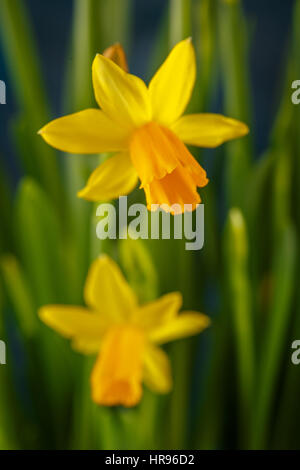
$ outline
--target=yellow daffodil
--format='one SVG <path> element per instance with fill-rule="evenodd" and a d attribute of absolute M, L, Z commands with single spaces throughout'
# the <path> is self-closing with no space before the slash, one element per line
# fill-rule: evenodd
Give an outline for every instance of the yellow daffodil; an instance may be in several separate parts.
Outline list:
<path fill-rule="evenodd" d="M 88 109 L 53 121 L 40 130 L 41 135 L 47 143 L 60 150 L 72 153 L 94 154 L 106 152 L 118 152 L 114 156 L 107 160 L 95 170 L 84 189 L 79 192 L 79 196 L 91 201 L 108 200 L 128 194 L 136 187 L 139 178 L 146 195 L 148 208 L 155 204 L 171 206 L 176 203 L 184 210 L 184 204 L 191 204 L 194 209 L 201 201 L 196 187 L 204 187 L 208 182 L 206 172 L 192 156 L 185 144 L 203 147 L 216 147 L 229 140 L 246 135 L 249 127 L 239 121 L 216 114 L 195 114 L 182 116 L 189 101 L 194 87 L 196 72 L 196 63 L 194 49 L 190 38 L 177 44 L 154 76 L 148 88 L 141 79 L 128 73 L 106 56 L 98 54 L 93 63 L 92 71 L 95 96 L 101 109 Z"/>
<path fill-rule="evenodd" d="M 75 349 L 86 354 L 99 353 L 91 375 L 92 399 L 98 404 L 110 406 L 116 405 L 133 406 L 140 401 L 142 394 L 142 381 L 156 393 L 169 393 L 172 383 L 169 359 L 159 345 L 177 339 L 197 334 L 210 324 L 207 316 L 193 312 L 178 314 L 182 301 L 180 293 L 171 293 L 155 301 L 140 306 L 133 291 L 125 280 L 116 264 L 108 256 L 101 256 L 92 264 L 86 282 L 84 294 L 88 308 L 72 306 L 56 305 L 43 306 L 40 310 L 40 318 L 49 326 L 64 336 L 72 339 L 72 344 Z"/>

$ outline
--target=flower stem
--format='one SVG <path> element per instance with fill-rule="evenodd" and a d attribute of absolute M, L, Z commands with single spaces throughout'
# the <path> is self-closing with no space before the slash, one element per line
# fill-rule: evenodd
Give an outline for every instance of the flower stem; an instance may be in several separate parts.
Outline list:
<path fill-rule="evenodd" d="M 249 102 L 249 77 L 246 59 L 247 57 L 247 47 L 245 38 L 246 24 L 241 9 L 240 0 L 232 2 L 221 0 L 220 5 L 218 18 L 220 59 L 222 68 L 222 84 L 224 84 L 224 101 L 225 113 L 229 116 L 241 120 L 249 125 L 251 116 Z M 249 136 L 228 144 L 227 145 L 228 152 L 226 156 L 227 166 L 227 186 L 229 206 L 244 207 L 246 196 L 246 190 L 251 160 L 251 141 Z"/>
<path fill-rule="evenodd" d="M 191 12 L 191 0 L 170 0 L 170 19 L 169 23 L 170 31 L 170 47 L 173 47 L 177 42 L 188 37 L 192 35 L 191 21 L 192 17 Z"/>
<path fill-rule="evenodd" d="M 224 249 L 226 270 L 228 282 L 228 300 L 232 312 L 236 344 L 239 389 L 240 405 L 240 427 L 241 445 L 244 446 L 248 440 L 248 432 L 252 409 L 253 400 L 255 367 L 254 350 L 253 321 L 253 313 L 251 289 L 248 272 L 248 243 L 245 222 L 241 212 L 237 209 L 231 209 L 229 215 L 226 228 Z"/>

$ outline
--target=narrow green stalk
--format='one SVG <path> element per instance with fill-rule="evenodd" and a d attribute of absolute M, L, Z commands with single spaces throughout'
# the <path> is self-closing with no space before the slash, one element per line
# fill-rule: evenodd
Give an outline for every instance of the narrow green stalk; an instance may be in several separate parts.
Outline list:
<path fill-rule="evenodd" d="M 124 443 L 122 440 L 122 430 L 118 418 L 116 409 L 96 405 L 92 400 L 91 393 L 90 377 L 93 369 L 96 358 L 92 356 L 84 358 L 76 380 L 76 391 L 74 403 L 74 419 L 73 424 L 74 434 L 72 438 L 71 448 L 83 450 L 115 450 L 121 450 Z"/>
<path fill-rule="evenodd" d="M 263 347 L 258 380 L 258 387 L 256 391 L 256 396 L 252 434 L 252 440 L 251 444 L 254 449 L 265 449 L 268 443 L 268 436 L 270 429 L 271 412 L 274 404 L 273 393 L 278 377 L 281 358 L 290 321 L 292 311 L 291 304 L 295 282 L 295 270 L 297 247 L 297 239 L 292 225 L 287 225 L 283 231 L 281 239 L 276 248 L 273 270 L 273 295 L 271 304 Z"/>
<path fill-rule="evenodd" d="M 295 306 L 291 308 L 295 311 L 290 315 L 293 316 L 290 338 L 286 342 L 285 354 L 283 353 L 285 359 L 284 368 L 286 373 L 277 413 L 275 425 L 273 428 L 271 445 L 273 449 L 299 449 L 298 426 L 300 415 L 300 410 L 292 404 L 297 403 L 299 395 L 300 380 L 299 371 L 299 366 L 292 363 L 291 356 L 294 351 L 291 347 L 294 340 L 300 338 L 300 291 L 297 292 Z M 299 276 L 299 251 L 298 256 L 296 278 Z"/>
<path fill-rule="evenodd" d="M 191 7 L 192 3 L 191 0 L 170 0 L 169 22 L 170 46 L 171 48 L 178 42 L 191 36 L 192 32 L 191 22 L 192 18 L 192 12 Z"/>
<path fill-rule="evenodd" d="M 62 184 L 56 159 L 56 154 L 52 149 L 42 142 L 41 138 L 37 135 L 37 131 L 49 120 L 49 114 L 48 105 L 40 72 L 40 66 L 29 21 L 27 17 L 27 13 L 22 0 L 2 0 L 0 4 L 0 30 L 7 62 L 10 68 L 11 78 L 17 98 L 20 110 L 27 121 L 27 129 L 31 135 L 30 140 L 34 152 L 31 156 L 38 171 L 41 181 L 53 199 L 61 209 L 62 206 Z"/>
<path fill-rule="evenodd" d="M 253 167 L 251 171 L 249 191 L 249 199 L 248 197 L 246 212 L 253 249 L 260 250 L 260 244 L 258 238 L 261 240 L 261 233 L 257 229 L 258 223 L 266 218 L 265 210 L 268 193 L 271 188 L 271 179 L 273 175 L 273 172 L 276 161 L 276 155 L 275 150 L 271 149 L 267 151 Z M 259 261 L 258 257 L 253 261 Z"/>
<path fill-rule="evenodd" d="M 205 197 L 202 202 L 204 204 L 205 216 L 205 237 L 204 246 L 201 252 L 201 258 L 205 267 L 204 270 L 202 265 L 200 270 L 199 268 L 199 273 L 201 277 L 199 283 L 205 283 L 205 275 L 208 282 L 209 277 L 213 278 L 218 282 L 221 275 L 219 268 L 220 258 L 221 253 L 219 242 L 219 235 L 220 231 L 217 211 L 217 203 L 215 191 L 215 186 L 209 184 L 205 189 Z"/>
<path fill-rule="evenodd" d="M 139 408 L 137 423 L 134 433 L 137 438 L 133 437 L 133 443 L 136 442 L 138 449 L 145 449 L 154 450 L 163 445 L 165 434 L 164 432 L 166 423 L 165 420 L 165 398 L 154 394 L 145 388 L 144 387 L 143 398 Z"/>
<path fill-rule="evenodd" d="M 70 112 L 76 112 L 90 106 L 96 106 L 93 92 L 92 77 L 91 69 L 93 60 L 96 54 L 102 52 L 102 47 L 100 38 L 101 28 L 99 27 L 97 14 L 98 10 L 98 0 L 75 0 L 74 5 L 72 32 L 72 41 L 71 45 L 73 60 L 70 67 L 67 71 L 66 96 L 69 98 L 65 102 Z"/>
<path fill-rule="evenodd" d="M 8 367 L 4 365 L 0 365 L 0 450 L 12 450 L 17 449 L 17 444 L 14 438 L 13 433 L 12 424 L 13 426 L 13 415 L 12 411 L 14 405 L 11 400 L 10 393 L 8 386 L 10 379 L 8 375 L 6 370 L 4 370 Z"/>
<path fill-rule="evenodd" d="M 17 235 L 18 249 L 26 277 L 32 292 L 35 292 L 35 311 L 37 316 L 37 307 L 47 304 L 55 304 L 66 303 L 70 302 L 69 277 L 66 265 L 64 247 L 60 229 L 59 220 L 53 206 L 42 189 L 33 180 L 25 179 L 21 185 L 16 198 L 15 226 Z M 70 365 L 70 350 L 65 341 L 38 320 L 40 326 L 39 335 L 36 336 L 36 344 L 34 348 L 34 359 L 39 365 L 35 371 L 36 375 L 39 366 L 41 375 L 47 384 L 47 388 L 43 389 L 48 399 L 47 406 L 51 407 L 51 417 L 53 428 L 59 426 L 60 433 L 63 428 L 63 420 L 67 413 L 70 393 L 72 369 Z M 60 360 L 64 356 L 64 361 Z"/>
<path fill-rule="evenodd" d="M 169 400 L 170 406 L 168 411 L 169 415 L 168 420 L 169 425 L 166 431 L 166 448 L 172 448 L 177 449 L 182 448 L 186 445 L 187 429 L 190 402 L 189 395 L 189 385 L 191 381 L 191 370 L 187 365 L 192 357 L 192 344 L 190 340 L 173 343 L 169 349 L 171 353 L 174 383 L 174 388 Z M 190 309 L 195 308 L 193 297 L 194 293 L 193 272 L 193 268 L 186 271 L 184 265 L 186 261 L 184 257 L 187 253 L 184 253 L 184 244 L 185 240 L 174 240 L 149 240 L 148 244 L 159 278 L 158 283 L 160 294 L 178 290 L 182 292 L 184 297 L 185 307 Z"/>
<path fill-rule="evenodd" d="M 102 240 L 98 239 L 96 229 L 97 231 L 97 225 L 100 219 L 96 214 L 97 208 L 101 203 L 101 202 L 93 204 L 93 209 L 91 218 L 90 237 L 90 263 L 94 261 L 99 255 L 105 254 L 109 256 L 117 262 L 118 262 L 118 241 L 114 239 L 109 239 L 109 238 Z"/>
<path fill-rule="evenodd" d="M 130 444 L 128 444 L 128 437 L 124 431 L 124 426 L 120 419 L 119 414 L 121 410 L 99 406 L 93 404 L 93 415 L 95 434 L 97 438 L 97 448 L 104 450 L 126 450 L 130 449 Z M 131 428 L 133 432 L 134 425 Z M 130 414 L 133 410 L 129 410 Z M 134 442 L 135 437 L 133 437 Z"/>
<path fill-rule="evenodd" d="M 170 428 L 169 445 L 174 449 L 185 448 L 187 441 L 187 424 L 189 413 L 189 386 L 191 382 L 191 372 L 187 366 L 191 358 L 191 354 L 192 350 L 190 341 L 180 341 L 170 347 L 173 367 L 174 383 L 174 387 L 171 398 L 170 411 Z M 179 241 L 175 240 L 169 248 L 172 258 L 171 265 L 174 266 L 175 282 L 171 288 L 173 291 L 175 287 L 182 292 L 184 299 L 185 305 L 192 303 L 194 291 L 193 286 L 193 261 L 191 258 L 191 253 L 185 251 L 185 240 Z M 169 7 L 169 42 L 170 48 L 180 41 L 192 36 L 192 4 L 191 0 L 170 0 Z M 177 269 L 175 267 L 175 257 L 176 261 Z"/>
<path fill-rule="evenodd" d="M 287 105 L 292 112 L 292 119 L 286 124 L 292 126 L 293 134 L 292 138 L 293 142 L 294 164 L 293 171 L 295 171 L 295 177 L 294 198 L 296 202 L 296 210 L 295 208 L 297 223 L 297 228 L 300 229 L 300 194 L 299 190 L 300 178 L 300 138 L 299 133 L 300 111 L 300 105 L 292 105 L 289 96 L 287 99 Z M 300 33 L 299 29 L 300 13 L 300 0 L 295 0 L 294 4 L 293 19 L 292 53 L 292 57 L 293 63 L 292 72 L 289 77 L 289 83 L 287 87 L 288 92 L 292 93 L 291 85 L 294 80 L 299 80 L 300 74 L 300 60 L 299 55 Z"/>
<path fill-rule="evenodd" d="M 218 19 L 221 61 L 223 72 L 222 82 L 224 82 L 225 94 L 225 104 L 226 110 L 232 117 L 241 119 L 246 121 L 249 120 L 250 111 L 249 106 L 249 79 L 247 63 L 247 48 L 245 32 L 248 30 L 242 12 L 240 0 L 233 1 L 224 0 L 220 0 L 219 5 L 219 14 Z"/>
<path fill-rule="evenodd" d="M 99 37 L 101 30 L 98 23 L 98 0 L 76 0 L 74 6 L 72 40 L 72 52 L 73 60 L 71 66 L 67 72 L 66 94 L 67 98 L 65 103 L 69 112 L 77 112 L 84 109 L 97 106 L 94 98 L 92 82 L 92 73 L 91 69 L 93 60 L 97 52 L 103 52 Z M 93 156 L 81 155 L 64 155 L 64 161 L 69 202 L 70 236 L 73 242 L 72 249 L 70 253 L 76 265 L 75 274 L 75 292 L 78 292 L 78 297 L 74 301 L 80 302 L 82 288 L 89 265 L 90 222 L 92 206 L 89 202 L 77 198 L 77 192 L 84 187 L 90 175 L 97 163 L 97 158 Z"/>
<path fill-rule="evenodd" d="M 8 175 L 0 162 L 0 215 L 2 227 L 0 234 L 0 252 L 6 252 L 12 249 L 13 246 L 12 231 L 11 213 L 12 209 L 12 191 L 11 186 Z"/>
<path fill-rule="evenodd" d="M 178 341 L 170 347 L 173 370 L 173 374 L 174 384 L 172 394 L 170 398 L 169 439 L 166 447 L 175 450 L 180 449 L 185 449 L 187 446 L 187 430 L 190 402 L 190 395 L 191 375 L 192 367 L 190 362 L 191 354 L 191 344 L 189 340 Z"/>
<path fill-rule="evenodd" d="M 92 410 L 93 404 L 91 399 L 90 376 L 95 358 L 93 357 L 83 358 L 77 374 L 75 387 L 76 387 L 74 402 L 73 422 L 72 425 L 73 432 L 71 446 L 72 449 L 89 450 L 95 448 L 94 435 L 93 437 L 92 414 Z"/>
<path fill-rule="evenodd" d="M 8 370 L 8 365 L 0 364 L 0 450 L 10 450 L 17 447 L 13 441 L 13 427 L 15 424 L 14 419 L 15 417 L 13 411 L 13 404 L 11 400 L 12 394 L 10 388 L 12 386 L 9 375 Z M 6 337 L 5 333 L 4 320 L 4 304 L 3 306 L 4 299 L 2 299 L 2 291 L 0 291 L 1 295 L 0 302 L 0 341 L 5 341 Z M 6 344 L 6 361 L 8 360 L 7 357 L 9 353 L 8 349 Z M 0 288 L 2 287 L 0 284 Z"/>
<path fill-rule="evenodd" d="M 157 274 L 151 257 L 148 251 L 145 243 L 141 240 L 133 240 L 129 238 L 126 240 L 120 240 L 119 244 L 120 256 L 120 260 L 126 274 L 127 279 L 139 297 L 141 303 L 149 302 L 157 297 L 158 293 L 158 287 Z"/>
<path fill-rule="evenodd" d="M 22 0 L 2 0 L 0 7 L 1 16 L 0 16 L 2 39 L 9 64 L 12 69 L 12 78 L 21 107 L 26 110 L 27 115 L 31 114 L 33 121 L 38 121 L 41 117 L 46 118 L 48 111 L 48 103 L 46 102 L 44 86 L 40 72 L 40 66 L 28 16 Z"/>
<path fill-rule="evenodd" d="M 285 85 L 285 92 L 282 101 L 281 110 L 281 114 L 277 120 L 277 125 L 274 131 L 274 141 L 279 132 L 284 133 L 288 147 L 288 153 L 285 157 L 289 159 L 290 168 L 288 170 L 291 182 L 291 188 L 287 188 L 290 196 L 291 208 L 287 207 L 288 215 L 291 210 L 296 222 L 297 231 L 299 240 L 300 216 L 300 199 L 299 195 L 300 167 L 299 159 L 300 151 L 299 125 L 300 115 L 300 106 L 292 104 L 291 100 L 291 96 L 294 91 L 291 87 L 293 81 L 299 79 L 300 73 L 299 46 L 300 36 L 299 32 L 300 8 L 300 0 L 295 0 L 293 14 L 293 26 L 291 46 L 291 59 L 288 65 L 289 69 Z M 295 449 L 299 447 L 298 436 L 298 425 L 300 417 L 297 408 L 290 404 L 297 403 L 299 392 L 299 369 L 291 361 L 289 357 L 287 357 L 289 364 L 287 369 L 282 397 L 280 401 L 278 415 L 276 423 L 275 437 L 272 442 L 273 448 L 284 448 Z M 295 339 L 300 338 L 300 297 L 298 292 L 295 304 L 291 307 L 293 311 L 293 317 L 291 331 L 288 348 Z M 299 252 L 298 257 L 296 276 L 296 280 L 299 275 Z M 282 159 L 284 156 L 284 147 L 282 150 Z M 282 196 L 279 194 L 278 199 Z"/>
<path fill-rule="evenodd" d="M 192 12 L 193 16 L 196 20 L 196 26 L 194 36 L 196 49 L 198 53 L 199 63 L 199 72 L 196 86 L 198 94 L 194 93 L 194 99 L 197 104 L 196 112 L 202 111 L 208 108 L 213 89 L 218 86 L 217 79 L 217 74 L 215 73 L 216 49 L 216 37 L 217 15 L 217 4 L 216 0 L 196 0 L 192 5 Z"/>
<path fill-rule="evenodd" d="M 272 204 L 272 193 L 273 175 L 277 157 L 275 148 L 271 148 L 266 152 L 252 168 L 249 185 L 249 196 L 246 209 L 247 220 L 249 231 L 249 239 L 250 253 L 253 253 L 249 260 L 253 291 L 252 303 L 255 317 L 255 324 L 259 333 L 258 336 L 263 336 L 264 314 L 264 303 L 268 300 L 267 296 L 261 294 L 268 292 L 266 288 L 270 283 L 269 269 L 270 249 L 271 247 L 270 240 L 272 229 L 272 211 L 269 209 Z M 264 231 L 258 228 L 265 226 Z"/>
<path fill-rule="evenodd" d="M 188 435 L 187 431 L 188 427 L 188 421 L 190 417 L 190 393 L 192 381 L 192 373 L 194 364 L 193 355 L 193 344 L 191 339 L 178 341 L 170 346 L 174 376 L 174 387 L 171 398 L 170 436 L 170 443 L 173 449 L 186 448 Z M 194 261 L 195 263 L 194 252 L 185 250 L 185 244 L 186 240 L 182 239 L 178 243 L 176 252 L 178 260 L 177 286 L 183 296 L 184 308 L 195 308 L 195 288 L 196 284 L 194 278 L 195 268 Z"/>
<path fill-rule="evenodd" d="M 19 251 L 20 255 L 25 267 L 26 276 L 35 292 L 35 298 L 38 305 L 56 302 L 62 302 L 69 298 L 66 277 L 62 236 L 58 217 L 50 200 L 38 184 L 28 178 L 23 180 L 21 184 L 16 198 L 15 227 Z"/>
<path fill-rule="evenodd" d="M 228 405 L 228 395 L 231 391 L 223 385 L 228 382 L 228 372 L 230 361 L 230 341 L 231 326 L 228 320 L 228 309 L 224 302 L 222 302 L 222 308 L 218 315 L 214 318 L 211 330 L 211 350 L 212 358 L 210 359 L 208 376 L 204 386 L 203 398 L 197 419 L 195 438 L 193 443 L 196 449 L 205 450 L 214 450 L 224 447 L 223 436 L 226 420 L 226 416 Z"/>
<path fill-rule="evenodd" d="M 280 368 L 280 359 L 284 346 L 292 312 L 291 304 L 293 292 L 297 248 L 296 235 L 290 222 L 291 210 L 291 153 L 289 140 L 282 134 L 283 142 L 277 142 L 273 181 L 272 220 L 273 225 L 272 238 L 273 253 L 272 272 L 272 298 L 264 342 L 263 358 L 260 371 L 258 386 L 258 398 L 255 411 L 252 444 L 254 448 L 265 448 L 268 444 L 271 414 L 274 403 L 272 399 L 272 393 L 277 380 Z"/>
<path fill-rule="evenodd" d="M 237 209 L 230 209 L 225 235 L 225 243 L 224 247 L 225 261 L 225 266 L 228 282 L 228 296 L 233 317 L 237 356 L 238 376 L 238 380 L 239 384 L 238 389 L 240 401 L 240 428 L 241 444 L 244 448 L 247 442 L 249 425 L 251 421 L 252 406 L 253 402 L 255 365 L 254 344 L 252 296 L 248 268 L 249 260 L 247 231 L 244 219 L 242 213 Z"/>
<path fill-rule="evenodd" d="M 249 76 L 247 64 L 247 47 L 245 37 L 246 26 L 239 0 L 233 2 L 225 0 L 221 0 L 220 5 L 218 18 L 220 59 L 222 68 L 222 84 L 224 87 L 225 114 L 233 118 L 238 119 L 250 125 L 250 114 L 249 97 L 250 93 Z M 235 142 L 228 143 L 226 147 L 226 164 L 228 200 L 230 206 L 234 206 L 243 207 L 245 203 L 246 191 L 251 160 L 251 151 L 250 138 L 246 137 Z"/>
<path fill-rule="evenodd" d="M 7 255 L 0 260 L 0 268 L 4 282 L 7 294 L 8 294 L 10 301 L 13 306 L 22 333 L 26 339 L 32 338 L 36 331 L 37 327 L 37 318 L 35 312 L 35 305 L 32 296 L 32 292 L 30 291 L 28 283 L 19 263 L 15 257 Z"/>
<path fill-rule="evenodd" d="M 281 240 L 282 234 L 286 227 L 290 219 L 291 213 L 291 173 L 292 169 L 291 164 L 291 153 L 289 149 L 289 145 L 286 141 L 286 145 L 282 148 L 279 148 L 277 152 L 274 171 L 273 194 L 273 246 L 275 251 L 278 246 L 278 242 Z"/>
<path fill-rule="evenodd" d="M 102 33 L 101 38 L 104 48 L 108 47 L 113 44 L 120 42 L 126 51 L 130 46 L 131 39 L 130 35 L 133 4 L 132 0 L 100 0 L 99 3 L 98 17 Z"/>

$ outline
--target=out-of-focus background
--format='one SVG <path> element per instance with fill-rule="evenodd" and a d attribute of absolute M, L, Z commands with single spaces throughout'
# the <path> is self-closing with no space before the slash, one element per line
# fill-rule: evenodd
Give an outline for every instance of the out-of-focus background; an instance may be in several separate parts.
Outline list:
<path fill-rule="evenodd" d="M 0 0 L 0 77 L 7 85 L 7 105 L 0 105 L 0 218 L 0 340 L 6 340 L 8 355 L 7 366 L 0 365 L 0 448 L 112 448 L 127 449 L 150 448 L 188 448 L 205 449 L 228 448 L 300 448 L 298 425 L 300 414 L 297 404 L 300 388 L 300 370 L 291 361 L 291 343 L 300 337 L 300 299 L 298 291 L 300 214 L 299 209 L 300 148 L 298 107 L 291 102 L 291 82 L 300 78 L 300 0 L 43 0 Z M 196 112 L 218 112 L 246 122 L 251 129 L 248 137 L 213 150 L 192 150 L 207 171 L 211 184 L 201 192 L 205 206 L 205 245 L 201 253 L 185 252 L 183 243 L 161 241 L 100 243 L 95 236 L 95 206 L 75 197 L 99 161 L 92 157 L 63 155 L 49 148 L 35 133 L 50 119 L 95 105 L 91 87 L 91 65 L 94 55 L 115 42 L 121 42 L 127 52 L 131 71 L 148 81 L 177 41 L 192 35 L 197 54 L 198 78 L 189 110 Z M 91 261 L 101 252 L 108 252 L 119 264 L 143 302 L 175 289 L 184 294 L 185 308 L 202 310 L 212 318 L 212 327 L 199 337 L 178 342 L 168 347 L 174 374 L 174 391 L 167 397 L 156 397 L 146 390 L 142 404 L 134 410 L 98 408 L 90 402 L 88 376 L 93 361 L 71 351 L 69 344 L 41 324 L 37 317 L 38 307 L 48 303 L 81 303 L 84 280 Z M 143 194 L 136 190 L 131 200 L 143 200 Z"/>
<path fill-rule="evenodd" d="M 289 35 L 292 25 L 292 11 L 295 0 L 267 0 L 263 2 L 256 0 L 242 0 L 242 6 L 248 22 L 251 36 L 251 45 L 248 58 L 251 76 L 251 84 L 253 91 L 253 110 L 255 117 L 255 139 L 258 151 L 262 151 L 266 146 L 269 134 L 279 102 L 281 88 L 286 66 Z M 62 100 L 64 77 L 63 71 L 67 61 L 72 61 L 72 53 L 70 49 L 70 35 L 72 26 L 73 0 L 54 0 L 50 2 L 41 2 L 37 0 L 26 0 L 26 5 L 31 16 L 34 32 L 38 42 L 38 50 L 40 54 L 44 77 L 51 102 L 51 108 L 54 116 L 62 112 Z M 149 78 L 149 69 L 148 62 L 153 52 L 153 44 L 164 20 L 168 6 L 168 0 L 134 0 L 131 7 L 131 29 L 130 40 L 126 45 L 132 71 L 145 79 Z M 14 179 L 23 172 L 13 154 L 13 149 L 9 142 L 7 127 L 9 120 L 16 112 L 17 106 L 1 47 L 0 52 L 0 75 L 7 85 L 7 106 L 1 109 L 0 122 L 1 143 L 8 156 L 5 162 Z M 110 32 L 112 42 L 118 42 L 119 38 L 117 30 Z M 110 22 L 108 18 L 103 20 L 108 29 Z"/>

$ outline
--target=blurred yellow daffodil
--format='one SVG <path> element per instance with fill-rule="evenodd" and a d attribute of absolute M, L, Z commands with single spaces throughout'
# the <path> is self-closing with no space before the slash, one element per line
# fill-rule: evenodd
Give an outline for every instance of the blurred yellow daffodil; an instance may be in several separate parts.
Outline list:
<path fill-rule="evenodd" d="M 180 293 L 171 293 L 155 301 L 140 306 L 133 291 L 125 280 L 118 266 L 107 256 L 101 256 L 92 264 L 86 282 L 84 294 L 88 308 L 78 306 L 51 305 L 42 307 L 39 313 L 42 320 L 49 326 L 64 336 L 72 339 L 72 344 L 75 349 L 86 354 L 99 354 L 91 375 L 92 399 L 98 404 L 109 406 L 118 405 L 129 407 L 136 405 L 142 397 L 142 381 L 156 393 L 168 393 L 171 389 L 172 383 L 169 359 L 159 345 L 170 341 L 199 333 L 209 325 L 209 318 L 203 314 L 188 312 L 178 315 L 182 301 Z"/>
<path fill-rule="evenodd" d="M 195 114 L 182 116 L 190 99 L 196 76 L 196 63 L 194 49 L 190 38 L 177 44 L 152 79 L 148 88 L 141 79 L 128 73 L 106 56 L 98 54 L 93 63 L 92 71 L 95 96 L 101 109 L 89 109 L 52 121 L 39 131 L 44 140 L 55 148 L 72 153 L 94 154 L 106 152 L 119 152 L 98 167 L 91 176 L 85 188 L 77 194 L 81 197 L 93 201 L 104 201 L 126 195 L 134 189 L 139 179 L 146 195 L 148 208 L 155 204 L 172 206 L 177 203 L 184 211 L 184 204 L 191 204 L 193 209 L 201 200 L 196 187 L 204 187 L 208 182 L 206 172 L 192 156 L 185 144 L 189 144 L 202 147 L 216 147 L 226 141 L 246 135 L 249 131 L 247 126 L 239 121 L 216 114 Z M 115 55 L 110 51 L 112 60 Z M 118 61 L 121 55 L 117 54 Z"/>

